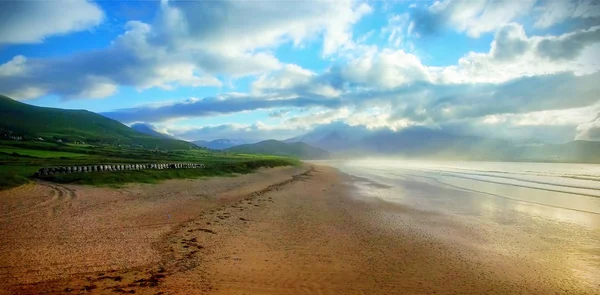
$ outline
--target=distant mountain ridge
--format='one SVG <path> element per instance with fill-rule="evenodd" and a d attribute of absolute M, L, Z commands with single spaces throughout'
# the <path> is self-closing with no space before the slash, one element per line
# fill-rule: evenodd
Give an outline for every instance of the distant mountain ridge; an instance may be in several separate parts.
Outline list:
<path fill-rule="evenodd" d="M 448 160 L 512 161 L 578 162 L 583 163 L 600 163 L 600 142 L 590 141 L 574 141 L 562 144 L 546 144 L 528 145 L 516 144 L 507 140 L 455 134 L 424 127 L 411 127 L 396 131 L 387 129 L 369 130 L 361 126 L 350 126 L 343 124 L 335 124 L 331 126 L 320 127 L 304 135 L 284 140 L 288 143 L 303 141 L 309 144 L 332 152 L 335 158 L 350 158 L 366 156 L 391 156 Z"/>
<path fill-rule="evenodd" d="M 190 143 L 179 140 L 156 137 L 138 132 L 117 121 L 86 110 L 71 110 L 33 106 L 12 99 L 0 94 L 0 134 L 4 137 L 20 137 L 24 139 L 69 142 L 82 142 L 96 144 L 106 144 L 139 146 L 147 148 L 172 149 L 191 149 L 197 147 Z"/>
<path fill-rule="evenodd" d="M 192 141 L 195 145 L 206 148 L 218 150 L 222 150 L 236 146 L 244 144 L 255 143 L 246 140 L 236 139 L 217 139 L 215 140 L 210 141 L 200 140 Z"/>
<path fill-rule="evenodd" d="M 258 154 L 264 154 L 284 156 L 290 156 L 306 160 L 327 159 L 331 156 L 329 152 L 325 150 L 311 146 L 305 143 L 299 142 L 290 143 L 274 140 L 267 140 L 256 143 L 240 145 L 226 149 L 225 151 L 237 153 Z"/>

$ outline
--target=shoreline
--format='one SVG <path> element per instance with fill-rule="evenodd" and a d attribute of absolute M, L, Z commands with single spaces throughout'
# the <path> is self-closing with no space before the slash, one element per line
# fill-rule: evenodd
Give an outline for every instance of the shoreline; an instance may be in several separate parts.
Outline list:
<path fill-rule="evenodd" d="M 369 294 L 483 294 L 529 293 L 533 294 L 564 293 L 593 294 L 599 287 L 587 286 L 534 261 L 522 260 L 527 257 L 511 257 L 487 246 L 478 229 L 463 226 L 450 216 L 416 209 L 375 198 L 365 198 L 354 192 L 353 182 L 358 179 L 327 166 L 313 165 L 311 169 L 283 181 L 259 189 L 248 183 L 245 190 L 219 194 L 216 205 L 173 227 L 152 245 L 161 254 L 159 259 L 137 267 L 106 272 L 83 273 L 66 279 L 19 286 L 15 291 L 26 294 L 47 291 L 66 293 L 90 290 L 94 293 L 133 292 L 140 294 L 285 294 L 311 293 L 334 294 L 364 293 Z"/>

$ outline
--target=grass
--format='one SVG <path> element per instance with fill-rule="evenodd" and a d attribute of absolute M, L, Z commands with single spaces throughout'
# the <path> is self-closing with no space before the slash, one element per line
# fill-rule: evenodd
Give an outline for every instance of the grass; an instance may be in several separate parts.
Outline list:
<path fill-rule="evenodd" d="M 72 153 L 68 152 L 53 151 L 41 150 L 29 149 L 14 147 L 0 147 L 0 153 L 10 154 L 14 154 L 20 156 L 29 156 L 41 158 L 54 158 L 69 157 L 67 158 L 80 157 L 85 156 L 85 154 Z"/>
<path fill-rule="evenodd" d="M 108 172 L 86 173 L 60 174 L 45 178 L 53 182 L 62 183 L 96 185 L 107 185 L 113 187 L 117 187 L 127 183 L 157 183 L 163 180 L 172 179 L 190 179 L 203 177 L 226 176 L 231 176 L 235 174 L 243 174 L 250 173 L 261 167 L 273 167 L 293 165 L 299 164 L 291 159 L 263 159 L 259 160 L 250 160 L 235 162 L 216 163 L 208 165 L 204 168 L 190 169 L 141 170 L 139 171 L 126 171 Z"/>
<path fill-rule="evenodd" d="M 167 163 L 188 162 L 205 164 L 205 168 L 191 169 L 142 170 L 128 171 L 60 174 L 45 178 L 46 180 L 63 183 L 109 186 L 118 186 L 128 183 L 156 183 L 166 179 L 207 177 L 249 173 L 260 167 L 274 167 L 300 164 L 297 159 L 285 157 L 234 154 L 208 151 L 203 149 L 179 150 L 160 150 L 137 148 L 119 148 L 108 145 L 89 145 L 85 146 L 54 143 L 17 141 L 0 141 L 0 190 L 24 184 L 31 180 L 34 173 L 43 167 L 122 163 Z"/>

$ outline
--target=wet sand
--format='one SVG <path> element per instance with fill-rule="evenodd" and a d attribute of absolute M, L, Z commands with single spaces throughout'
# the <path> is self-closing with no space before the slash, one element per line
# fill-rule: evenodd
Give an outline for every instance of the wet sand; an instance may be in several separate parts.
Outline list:
<path fill-rule="evenodd" d="M 177 192 L 178 184 L 167 189 L 161 185 L 153 186 L 153 197 L 148 197 L 144 186 L 135 186 L 119 192 L 131 198 L 130 205 L 111 198 L 117 205 L 110 207 L 109 199 L 102 204 L 121 213 L 108 214 L 106 208 L 95 210 L 95 228 L 85 223 L 65 227 L 65 232 L 51 232 L 38 236 L 5 220 L 19 206 L 33 209 L 20 211 L 27 217 L 11 217 L 31 220 L 30 227 L 49 216 L 66 223 L 72 200 L 90 198 L 76 188 L 74 197 L 69 201 L 42 200 L 45 214 L 36 213 L 36 202 L 18 205 L 16 200 L 2 201 L 2 234 L 12 236 L 10 247 L 1 248 L 0 289 L 12 293 L 37 293 L 44 292 L 77 294 L 81 293 L 190 294 L 571 294 L 599 294 L 600 286 L 579 279 L 571 269 L 565 268 L 557 249 L 540 249 L 526 233 L 515 235 L 514 231 L 468 222 L 449 215 L 420 210 L 355 194 L 352 182 L 357 180 L 328 167 L 315 166 L 315 170 L 273 173 L 270 183 L 246 183 L 236 178 L 227 179 L 240 185 L 235 189 L 226 189 L 221 186 L 206 200 L 192 196 L 204 185 L 202 181 L 190 181 L 188 189 Z M 38 269 L 24 263 L 17 265 L 16 255 L 28 256 L 37 251 L 52 253 L 52 249 L 29 246 L 54 237 L 51 245 L 57 246 L 57 234 L 66 235 L 65 252 Z M 99 232 L 104 228 L 106 237 L 86 242 L 84 254 L 76 255 L 70 243 L 92 231 Z M 36 283 L 28 273 L 32 268 L 39 274 L 46 272 L 45 278 L 52 278 L 48 269 L 56 267 L 72 272 L 63 278 L 54 271 L 54 280 Z M 96 242 L 104 246 L 103 256 L 92 256 L 100 266 L 84 261 L 89 257 L 86 246 L 95 249 Z M 120 238 L 110 226 L 124 223 L 150 226 L 133 227 Z M 169 212 L 177 214 L 168 224 L 153 229 Z M 81 202 L 75 208 L 83 214 L 96 207 L 85 207 Z M 99 192 L 95 196 L 100 197 L 114 190 L 84 188 Z M 58 210 L 48 210 L 48 203 L 57 204 Z M 522 254 L 506 247 L 512 244 L 514 249 L 523 249 Z M 173 198 L 162 201 L 166 192 Z M 490 240 L 489 232 L 498 236 Z M 114 239 L 102 242 L 107 236 Z M 30 247 L 21 250 L 11 247 Z"/>

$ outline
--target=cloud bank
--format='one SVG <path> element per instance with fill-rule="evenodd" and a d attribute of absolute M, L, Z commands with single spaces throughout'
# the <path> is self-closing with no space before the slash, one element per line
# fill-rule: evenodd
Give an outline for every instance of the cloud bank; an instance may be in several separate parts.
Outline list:
<path fill-rule="evenodd" d="M 381 14 L 387 18 L 381 27 L 364 32 L 365 20 L 376 11 L 378 5 L 357 0 L 305 1 L 270 1 L 264 2 L 226 0 L 222 1 L 161 1 L 152 20 L 128 20 L 121 34 L 106 47 L 63 56 L 35 57 L 20 55 L 6 57 L 0 65 L 0 88 L 4 94 L 20 99 L 31 99 L 54 94 L 64 100 L 105 98 L 118 94 L 120 87 L 132 87 L 141 91 L 153 88 L 176 93 L 179 88 L 211 89 L 213 95 L 183 98 L 171 102 L 119 108 L 102 114 L 125 123 L 144 122 L 157 124 L 172 134 L 188 139 L 233 137 L 237 134 L 285 136 L 337 122 L 350 125 L 397 130 L 411 126 L 426 126 L 476 135 L 493 128 L 497 135 L 519 137 L 543 134 L 545 138 L 568 138 L 597 139 L 597 121 L 590 121 L 598 105 L 600 89 L 600 10 L 597 1 L 493 0 L 460 1 L 446 0 L 412 5 L 400 13 Z M 0 3 L 0 15 L 8 21 L 0 29 L 0 44 L 40 43 L 51 37 L 94 28 L 106 18 L 107 13 L 93 2 L 72 0 L 61 4 L 29 1 Z M 465 35 L 467 40 L 490 40 L 488 49 L 464 52 L 455 62 L 434 65 L 429 56 L 412 47 L 411 39 L 434 38 L 453 34 Z M 201 126 L 169 125 L 173 120 L 252 112 L 267 109 L 265 118 L 250 123 Z M 287 46 L 300 53 L 307 46 L 317 47 L 317 56 L 328 65 L 320 69 L 303 59 L 285 58 L 277 50 Z M 249 82 L 248 90 L 241 93 L 222 91 L 223 85 L 242 78 Z M 25 15 L 41 16 L 29 22 Z M 370 44 L 379 35 L 382 40 Z M 358 36 L 357 26 L 363 29 Z"/>

